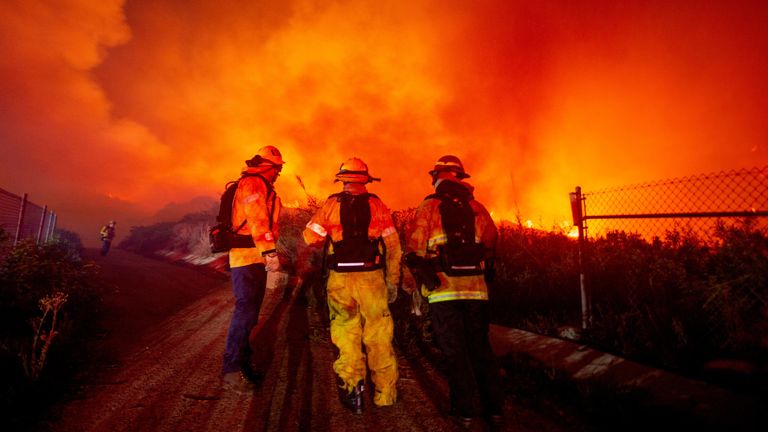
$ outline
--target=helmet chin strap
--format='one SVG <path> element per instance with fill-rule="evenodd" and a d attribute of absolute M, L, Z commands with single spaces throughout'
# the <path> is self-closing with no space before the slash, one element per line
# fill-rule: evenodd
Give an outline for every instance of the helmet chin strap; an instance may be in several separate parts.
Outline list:
<path fill-rule="evenodd" d="M 282 167 L 279 165 L 273 165 L 265 172 L 268 176 L 268 180 L 270 180 L 270 182 L 274 182 L 279 176 L 281 171 L 281 169 L 277 169 Z"/>

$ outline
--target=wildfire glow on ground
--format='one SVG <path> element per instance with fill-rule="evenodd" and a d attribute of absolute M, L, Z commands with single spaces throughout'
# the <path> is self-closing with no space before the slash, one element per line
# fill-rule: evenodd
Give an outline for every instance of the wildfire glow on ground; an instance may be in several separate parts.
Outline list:
<path fill-rule="evenodd" d="M 46 205 L 58 212 L 60 226 L 88 234 L 109 219 L 121 220 L 123 229 L 148 221 L 152 214 L 170 202 L 182 203 L 200 195 L 215 198 L 261 145 L 278 145 L 287 161 L 276 187 L 286 203 L 303 204 L 307 193 L 321 198 L 339 189 L 331 180 L 341 162 L 352 155 L 364 159 L 381 182 L 370 186 L 393 210 L 415 206 L 430 190 L 428 171 L 439 156 L 450 153 L 462 157 L 477 195 L 498 220 L 512 220 L 550 229 L 570 221 L 568 194 L 578 185 L 586 190 L 768 164 L 768 1 L 477 1 L 415 0 L 395 2 L 340 0 L 182 1 L 160 0 L 4 0 L 0 6 L 0 187 Z"/>

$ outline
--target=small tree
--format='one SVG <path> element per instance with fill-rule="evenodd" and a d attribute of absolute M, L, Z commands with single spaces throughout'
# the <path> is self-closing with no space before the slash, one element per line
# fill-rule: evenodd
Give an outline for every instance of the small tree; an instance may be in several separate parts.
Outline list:
<path fill-rule="evenodd" d="M 31 345 L 28 349 L 22 349 L 19 354 L 25 374 L 31 381 L 38 381 L 45 364 L 48 352 L 54 339 L 59 333 L 57 329 L 59 311 L 67 300 L 67 294 L 60 292 L 56 292 L 41 299 L 38 304 L 40 309 L 43 313 L 41 317 L 34 317 L 30 320 L 33 331 L 33 337 Z M 46 319 L 50 316 L 50 320 Z"/>

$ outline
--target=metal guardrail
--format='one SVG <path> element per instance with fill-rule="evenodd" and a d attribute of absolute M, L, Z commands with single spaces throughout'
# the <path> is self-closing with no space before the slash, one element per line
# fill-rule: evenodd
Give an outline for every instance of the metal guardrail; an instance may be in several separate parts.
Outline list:
<path fill-rule="evenodd" d="M 43 207 L 29 201 L 27 193 L 19 196 L 0 188 L 0 228 L 12 236 L 14 246 L 23 239 L 32 238 L 38 243 L 46 242 L 52 237 L 56 227 L 57 215 L 45 205 Z"/>

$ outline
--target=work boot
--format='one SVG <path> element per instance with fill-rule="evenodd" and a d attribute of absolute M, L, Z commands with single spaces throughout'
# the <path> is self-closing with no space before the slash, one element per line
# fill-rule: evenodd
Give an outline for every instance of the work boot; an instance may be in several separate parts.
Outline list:
<path fill-rule="evenodd" d="M 504 425 L 504 419 L 502 414 L 493 414 L 488 417 L 488 421 L 491 427 L 492 432 L 493 431 L 501 431 Z"/>
<path fill-rule="evenodd" d="M 375 390 L 373 399 L 374 405 L 381 407 L 394 405 L 397 400 L 397 392 L 394 387 L 388 390 L 381 390 L 377 388 Z"/>
<path fill-rule="evenodd" d="M 473 418 L 471 417 L 467 417 L 456 415 L 454 415 L 450 417 L 453 422 L 455 423 L 464 430 L 468 430 L 472 429 L 473 423 Z"/>
<path fill-rule="evenodd" d="M 451 407 L 448 413 L 448 418 L 454 423 L 464 430 L 468 430 L 472 429 L 474 422 L 473 418 L 460 413 L 453 407 Z"/>
<path fill-rule="evenodd" d="M 362 380 L 354 386 L 352 390 L 347 392 L 345 387 L 340 388 L 340 398 L 343 405 L 354 413 L 359 415 L 362 414 L 363 408 L 363 397 L 364 385 Z"/>
<path fill-rule="evenodd" d="M 223 377 L 222 381 L 224 389 L 241 394 L 247 394 L 252 393 L 255 389 L 254 385 L 245 375 L 242 371 L 226 373 Z"/>
<path fill-rule="evenodd" d="M 264 375 L 261 371 L 255 370 L 251 364 L 247 363 L 241 368 L 242 373 L 246 379 L 252 383 L 252 384 L 257 385 L 264 379 Z"/>

